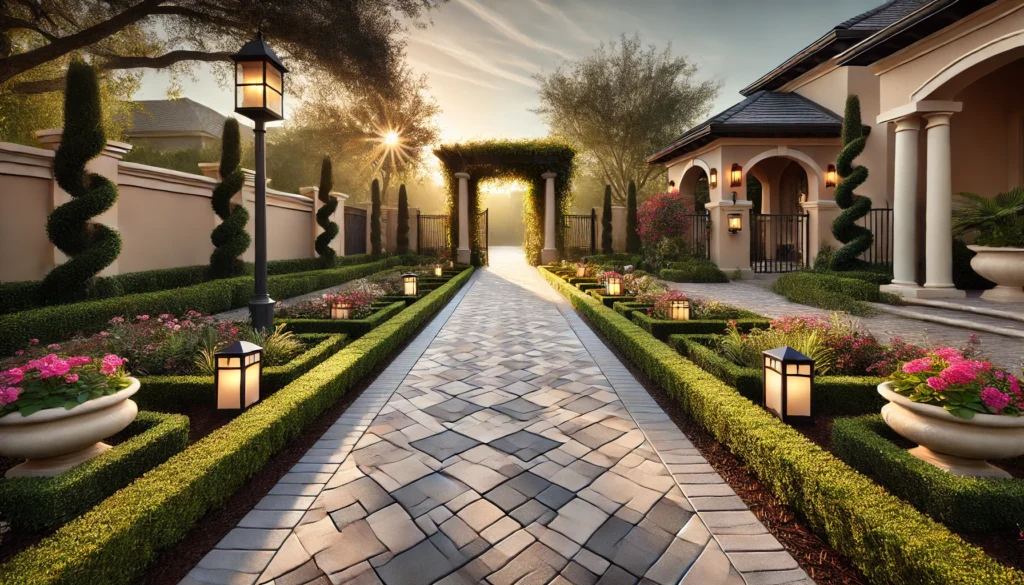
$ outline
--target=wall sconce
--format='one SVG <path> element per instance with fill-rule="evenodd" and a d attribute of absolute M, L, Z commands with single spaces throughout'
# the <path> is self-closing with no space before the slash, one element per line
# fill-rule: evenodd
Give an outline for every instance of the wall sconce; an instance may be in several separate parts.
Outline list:
<path fill-rule="evenodd" d="M 730 179 L 731 187 L 738 187 L 742 185 L 742 167 L 738 164 L 734 163 L 730 172 Z"/>
<path fill-rule="evenodd" d="M 260 381 L 262 373 L 262 348 L 250 342 L 238 341 L 223 348 L 215 353 L 215 387 L 217 391 L 217 409 L 222 410 L 244 410 L 260 399 Z"/>
<path fill-rule="evenodd" d="M 606 276 L 606 296 L 621 296 L 622 284 L 622 277 L 616 274 L 617 275 Z"/>
<path fill-rule="evenodd" d="M 676 190 L 676 184 L 674 180 L 670 180 L 669 182 L 668 189 L 670 191 Z"/>
<path fill-rule="evenodd" d="M 404 288 L 404 292 L 405 296 L 417 296 L 418 292 L 418 276 L 414 273 L 407 273 L 402 275 Z"/>
<path fill-rule="evenodd" d="M 835 165 L 829 164 L 826 171 L 825 180 L 825 184 L 826 188 L 832 188 L 836 187 L 837 183 L 837 173 Z"/>
<path fill-rule="evenodd" d="M 437 264 L 435 267 L 434 272 L 435 276 L 440 277 L 443 275 L 443 269 L 441 264 Z"/>
<path fill-rule="evenodd" d="M 709 180 L 709 187 L 712 189 L 717 188 L 718 184 L 718 172 L 716 168 L 712 168 L 710 171 Z"/>
<path fill-rule="evenodd" d="M 331 313 L 331 319 L 336 320 L 346 320 L 351 318 L 351 310 L 352 306 L 350 301 L 335 297 L 331 302 L 330 315 Z"/>
<path fill-rule="evenodd" d="M 772 412 L 786 423 L 813 423 L 812 401 L 811 397 L 814 377 L 814 360 L 790 347 L 781 347 L 763 352 L 763 406 Z"/>
<path fill-rule="evenodd" d="M 727 215 L 728 227 L 728 232 L 734 234 L 740 232 L 742 229 L 742 213 L 730 213 Z"/>
<path fill-rule="evenodd" d="M 675 300 L 670 301 L 669 317 L 671 320 L 682 321 L 688 321 L 690 318 L 690 304 L 689 300 L 683 299 Z"/>

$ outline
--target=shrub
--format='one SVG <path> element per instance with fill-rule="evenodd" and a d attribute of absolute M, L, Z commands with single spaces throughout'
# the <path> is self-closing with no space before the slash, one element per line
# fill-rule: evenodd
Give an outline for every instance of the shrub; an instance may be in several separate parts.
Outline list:
<path fill-rule="evenodd" d="M 291 330 L 301 333 L 345 333 L 357 338 L 373 329 L 400 312 L 407 304 L 404 300 L 387 303 L 379 306 L 374 306 L 369 314 L 360 318 L 343 320 L 314 318 L 291 318 L 283 319 L 281 323 L 286 323 Z"/>
<path fill-rule="evenodd" d="M 657 194 L 648 198 L 640 205 L 638 213 L 639 232 L 644 248 L 655 245 L 663 239 L 681 237 L 685 236 L 691 228 L 690 222 L 686 216 L 693 213 L 694 205 L 692 197 L 686 196 L 677 191 Z"/>
<path fill-rule="evenodd" d="M 880 292 L 877 285 L 857 279 L 845 278 L 827 274 L 807 272 L 795 272 L 780 275 L 771 289 L 791 301 L 830 310 L 843 310 L 855 315 L 870 315 L 874 311 L 865 302 L 894 302 L 892 296 Z"/>
<path fill-rule="evenodd" d="M 611 185 L 606 185 L 603 201 L 602 215 L 601 250 L 603 254 L 611 254 L 614 252 L 613 247 L 613 239 L 612 202 Z"/>
<path fill-rule="evenodd" d="M 834 252 L 831 259 L 830 267 L 836 271 L 849 270 L 863 262 L 857 259 L 872 247 L 873 235 L 868 228 L 858 225 L 857 221 L 869 214 L 873 204 L 869 198 L 855 194 L 854 190 L 865 182 L 868 176 L 868 169 L 863 166 L 854 166 L 852 161 L 864 151 L 867 139 L 861 120 L 859 96 L 848 95 L 842 130 L 843 147 L 836 160 L 836 168 L 841 180 L 834 190 L 834 198 L 838 206 L 843 210 L 832 223 L 832 233 L 844 245 Z"/>
<path fill-rule="evenodd" d="M 722 334 L 732 321 L 741 331 L 747 331 L 759 328 L 768 328 L 769 320 L 751 313 L 752 317 L 731 320 L 721 319 L 693 319 L 686 321 L 663 320 L 654 318 L 643 311 L 634 311 L 631 316 L 633 322 L 638 326 L 656 338 L 663 340 L 674 334 Z"/>
<path fill-rule="evenodd" d="M 398 199 L 397 236 L 397 254 L 409 254 L 409 233 L 410 229 L 409 222 L 409 211 L 406 187 L 403 183 L 399 188 Z"/>
<path fill-rule="evenodd" d="M 222 139 L 222 151 L 220 163 L 220 173 L 221 181 L 214 189 L 211 202 L 214 211 L 222 222 L 211 232 L 211 240 L 215 249 L 210 258 L 210 273 L 215 278 L 227 278 L 244 274 L 244 264 L 240 257 L 249 247 L 251 239 L 246 230 L 249 214 L 243 205 L 230 201 L 243 188 L 244 180 L 240 167 L 241 149 L 238 120 L 229 117 L 224 124 Z"/>
<path fill-rule="evenodd" d="M 626 252 L 633 254 L 638 254 L 641 250 L 641 241 L 638 229 L 638 220 L 637 193 L 635 181 L 630 180 L 627 191 L 626 243 Z"/>
<path fill-rule="evenodd" d="M 333 188 L 332 162 L 330 156 L 325 156 L 322 161 L 320 182 L 318 194 L 318 199 L 322 204 L 316 214 L 316 222 L 324 231 L 315 239 L 315 250 L 319 256 L 322 264 L 326 266 L 333 266 L 337 255 L 330 242 L 339 235 L 339 227 L 331 219 L 339 204 L 337 200 L 330 195 Z"/>
<path fill-rule="evenodd" d="M 672 282 L 703 283 L 724 283 L 730 281 L 725 273 L 719 269 L 717 265 L 709 260 L 698 258 L 693 258 L 680 262 L 669 262 L 667 268 L 663 268 L 660 272 L 661 279 Z"/>
<path fill-rule="evenodd" d="M 379 181 L 374 179 L 371 186 L 371 221 L 370 225 L 371 249 L 372 256 L 379 256 L 383 251 L 382 243 L 381 220 L 381 195 Z"/>

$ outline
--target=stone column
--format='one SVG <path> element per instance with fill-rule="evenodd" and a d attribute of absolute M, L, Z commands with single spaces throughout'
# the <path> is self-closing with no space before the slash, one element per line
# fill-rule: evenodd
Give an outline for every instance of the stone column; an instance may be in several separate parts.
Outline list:
<path fill-rule="evenodd" d="M 546 264 L 558 260 L 558 252 L 556 248 L 556 220 L 557 212 L 555 196 L 555 179 L 557 174 L 553 172 L 547 172 L 541 175 L 545 182 L 545 210 L 544 221 L 545 225 L 544 238 L 541 261 Z"/>
<path fill-rule="evenodd" d="M 747 276 L 752 274 L 751 265 L 750 242 L 752 228 L 751 217 L 752 202 L 745 200 L 737 200 L 735 204 L 731 201 L 713 201 L 705 205 L 709 213 L 711 222 L 710 249 L 711 260 L 728 274 L 736 270 Z M 740 213 L 742 218 L 742 229 L 736 233 L 729 233 L 728 228 L 728 213 Z"/>
<path fill-rule="evenodd" d="M 458 236 L 457 263 L 469 264 L 471 260 L 469 225 L 469 209 L 468 200 L 469 196 L 468 183 L 470 176 L 468 173 L 460 172 L 453 175 L 458 181 Z"/>
<path fill-rule="evenodd" d="M 930 289 L 927 294 L 928 298 L 965 296 L 965 292 L 956 290 L 952 278 L 952 181 L 951 176 L 950 111 L 925 114 L 927 135 L 926 210 L 925 256 L 926 270 L 925 289 Z"/>
<path fill-rule="evenodd" d="M 894 224 L 893 261 L 894 276 L 892 285 L 917 287 L 916 268 L 916 210 L 920 119 L 916 117 L 909 117 L 897 121 L 895 133 L 894 184 L 893 217 Z"/>

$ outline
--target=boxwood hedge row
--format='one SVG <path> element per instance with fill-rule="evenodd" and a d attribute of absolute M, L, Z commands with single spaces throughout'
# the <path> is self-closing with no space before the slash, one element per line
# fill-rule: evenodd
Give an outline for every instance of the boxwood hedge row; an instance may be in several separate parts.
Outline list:
<path fill-rule="evenodd" d="M 348 319 L 344 320 L 332 319 L 282 319 L 277 322 L 287 324 L 289 330 L 298 333 L 345 333 L 354 338 L 363 335 L 402 311 L 406 306 L 406 301 L 397 301 L 380 307 L 373 313 L 364 319 Z"/>

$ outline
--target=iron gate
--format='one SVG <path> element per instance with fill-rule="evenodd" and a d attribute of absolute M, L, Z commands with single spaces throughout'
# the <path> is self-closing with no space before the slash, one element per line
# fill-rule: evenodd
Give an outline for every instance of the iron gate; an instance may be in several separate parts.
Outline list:
<path fill-rule="evenodd" d="M 448 248 L 448 239 L 449 219 L 448 215 L 419 215 L 417 228 L 417 253 L 426 256 L 438 256 L 441 251 Z"/>
<path fill-rule="evenodd" d="M 367 254 L 367 211 L 364 209 L 345 206 L 344 211 L 344 255 Z"/>
<path fill-rule="evenodd" d="M 893 209 L 889 208 L 871 209 L 869 214 L 858 220 L 858 224 L 869 229 L 873 235 L 872 247 L 859 257 L 870 264 L 891 266 L 893 262 L 893 241 L 894 237 L 893 226 Z"/>
<path fill-rule="evenodd" d="M 489 210 L 485 209 L 477 215 L 477 240 L 481 246 L 479 250 L 480 265 L 485 266 L 489 265 Z"/>
<path fill-rule="evenodd" d="M 752 214 L 751 257 L 754 273 L 775 273 L 795 271 L 807 265 L 809 258 L 809 222 L 807 214 Z"/>
<path fill-rule="evenodd" d="M 592 210 L 590 214 L 582 215 L 564 215 L 564 246 L 567 259 L 576 259 L 596 253 L 596 211 Z"/>
<path fill-rule="evenodd" d="M 693 255 L 710 259 L 710 220 L 709 216 L 706 212 L 703 214 L 688 214 L 684 216 L 687 227 L 687 244 L 690 250 Z"/>

